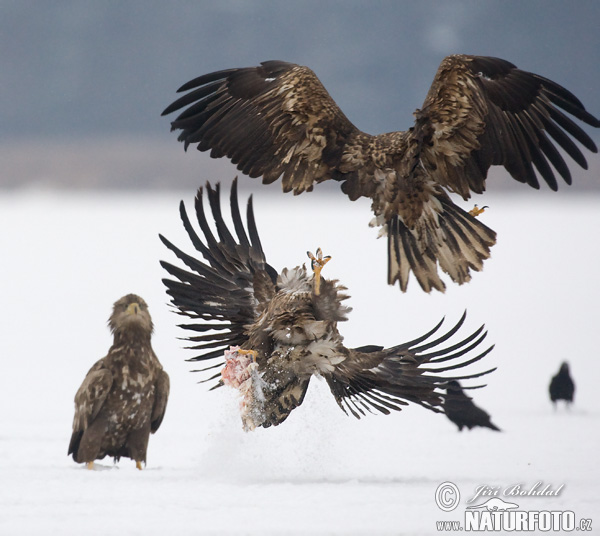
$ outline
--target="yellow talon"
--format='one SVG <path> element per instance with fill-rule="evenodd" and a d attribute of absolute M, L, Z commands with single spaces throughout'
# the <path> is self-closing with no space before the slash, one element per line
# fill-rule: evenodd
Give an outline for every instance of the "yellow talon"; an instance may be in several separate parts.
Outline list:
<path fill-rule="evenodd" d="M 86 468 L 89 470 L 93 470 L 94 468 L 94 462 L 92 461 L 86 463 Z"/>
<path fill-rule="evenodd" d="M 136 461 L 136 467 L 138 470 L 142 470 L 142 463 L 140 461 Z"/>
<path fill-rule="evenodd" d="M 320 247 L 316 250 L 316 256 L 311 253 L 312 252 L 307 252 L 307 256 L 311 259 L 311 267 L 314 273 L 314 283 L 315 281 L 314 289 L 315 295 L 320 295 L 320 277 L 321 271 L 327 262 L 331 261 L 331 256 L 322 257 L 324 256 Z"/>
<path fill-rule="evenodd" d="M 255 362 L 257 361 L 257 351 L 251 349 L 249 350 L 239 349 L 238 352 L 239 354 L 246 355 L 251 355 L 252 357 L 252 361 Z"/>
<path fill-rule="evenodd" d="M 476 203 L 473 208 L 469 211 L 469 214 L 476 217 L 483 213 L 488 206 L 484 206 L 481 208 L 480 209 Z"/>

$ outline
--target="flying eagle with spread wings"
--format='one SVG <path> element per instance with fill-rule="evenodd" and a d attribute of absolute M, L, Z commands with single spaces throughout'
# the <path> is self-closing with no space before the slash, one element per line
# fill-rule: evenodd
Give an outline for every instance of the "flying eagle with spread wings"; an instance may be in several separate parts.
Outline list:
<path fill-rule="evenodd" d="M 479 208 L 467 213 L 453 202 L 447 192 L 454 192 L 467 201 L 473 193 L 483 193 L 489 167 L 503 165 L 514 179 L 539 189 L 539 174 L 552 190 L 559 188 L 554 170 L 570 185 L 571 174 L 558 146 L 578 164 L 587 170 L 587 161 L 573 139 L 592 152 L 598 152 L 595 143 L 566 113 L 593 127 L 600 127 L 600 121 L 590 114 L 572 93 L 551 80 L 522 70 L 499 58 L 454 54 L 443 59 L 421 109 L 415 110 L 415 123 L 409 130 L 373 135 L 362 132 L 345 116 L 310 68 L 280 61 L 267 61 L 256 67 L 229 69 L 207 74 L 188 82 L 177 91 L 187 93 L 163 110 L 163 116 L 185 108 L 171 124 L 172 130 L 180 130 L 179 140 L 217 158 L 225 156 L 249 177 L 261 177 L 266 185 L 282 177 L 283 191 L 298 194 L 312 190 L 315 184 L 331 179 L 342 181 L 341 189 L 352 201 L 364 196 L 372 200 L 373 226 L 381 226 L 380 236 L 388 234 L 388 283 L 406 291 L 411 270 L 425 292 L 446 289 L 437 266 L 459 285 L 471 280 L 471 270 L 480 271 L 496 240 L 495 232 L 476 219 Z"/>
<path fill-rule="evenodd" d="M 166 408 L 170 389 L 169 376 L 163 369 L 151 346 L 153 326 L 146 302 L 136 294 L 128 294 L 115 302 L 108 324 L 115 339 L 107 355 L 92 366 L 75 396 L 75 410 L 72 435 L 68 451 L 76 462 L 87 464 L 88 469 L 93 469 L 94 461 L 111 455 L 116 462 L 122 457 L 128 457 L 136 462 L 136 467 L 141 470 L 145 462 L 150 433 L 156 432 L 162 423 Z"/>
<path fill-rule="evenodd" d="M 194 247 L 204 260 L 187 254 L 161 235 L 161 240 L 186 266 L 181 267 L 162 261 L 162 265 L 174 279 L 163 279 L 176 311 L 193 321 L 180 326 L 194 334 L 188 337 L 199 354 L 189 361 L 219 360 L 201 371 L 220 370 L 204 381 L 218 380 L 215 386 L 228 385 L 238 389 L 242 395 L 241 408 L 243 426 L 246 431 L 280 424 L 303 402 L 311 377 L 317 375 L 325 378 L 335 399 L 342 410 L 359 418 L 368 410 L 387 414 L 412 402 L 435 412 L 443 412 L 444 385 L 451 380 L 476 378 L 489 372 L 445 374 L 479 361 L 491 351 L 491 347 L 481 351 L 477 348 L 487 336 L 482 327 L 458 342 L 449 342 L 464 324 L 465 316 L 445 333 L 439 334 L 442 322 L 426 334 L 411 341 L 389 348 L 373 345 L 356 348 L 346 348 L 337 327 L 351 309 L 342 304 L 348 297 L 339 281 L 323 279 L 320 272 L 329 259 L 318 249 L 316 255 L 310 254 L 311 270 L 303 266 L 277 271 L 267 263 L 257 231 L 251 196 L 248 202 L 246 227 L 240 213 L 237 194 L 237 181 L 233 182 L 230 198 L 233 232 L 227 226 L 221 213 L 220 186 L 207 185 L 206 191 L 217 237 L 211 229 L 204 207 L 204 190 L 200 187 L 195 202 L 196 219 L 203 236 L 198 235 L 182 201 L 180 208 L 181 219 Z"/>

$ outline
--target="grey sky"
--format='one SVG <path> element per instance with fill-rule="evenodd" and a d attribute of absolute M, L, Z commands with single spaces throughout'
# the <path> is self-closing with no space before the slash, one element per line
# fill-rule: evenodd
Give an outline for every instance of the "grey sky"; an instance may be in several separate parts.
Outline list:
<path fill-rule="evenodd" d="M 160 117 L 161 110 L 175 98 L 175 90 L 186 81 L 201 74 L 223 68 L 252 65 L 267 59 L 282 59 L 312 67 L 346 114 L 360 129 L 372 133 L 409 128 L 414 109 L 420 106 L 441 58 L 456 52 L 498 56 L 556 81 L 573 91 L 591 112 L 599 116 L 600 4 L 597 0 L 564 1 L 367 1 L 218 1 L 104 0 L 54 1 L 0 0 L 0 67 L 2 72 L 0 137 L 4 144 L 43 143 L 60 140 L 93 142 L 97 138 L 153 138 L 177 145 L 169 129 L 169 119 Z"/>

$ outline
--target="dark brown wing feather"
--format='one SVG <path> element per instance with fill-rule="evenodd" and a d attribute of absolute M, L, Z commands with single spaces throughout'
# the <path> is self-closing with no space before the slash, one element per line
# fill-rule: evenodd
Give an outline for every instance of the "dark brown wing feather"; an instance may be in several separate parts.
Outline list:
<path fill-rule="evenodd" d="M 108 369 L 104 368 L 103 360 L 99 360 L 89 371 L 77 392 L 75 396 L 75 411 L 73 423 L 73 431 L 68 450 L 68 454 L 73 454 L 77 452 L 81 438 L 83 433 L 94 420 L 102 408 L 111 389 L 113 378 L 112 374 Z"/>
<path fill-rule="evenodd" d="M 93 421 L 101 409 L 110 391 L 113 382 L 113 378 L 110 370 L 103 368 L 103 360 L 100 360 L 91 368 L 75 396 L 75 413 L 73 426 L 74 430 L 85 430 L 91 421 Z"/>
<path fill-rule="evenodd" d="M 235 238 L 228 229 L 221 215 L 219 185 L 214 189 L 207 184 L 206 191 L 218 236 L 217 240 L 210 228 L 203 204 L 204 190 L 200 188 L 196 197 L 195 207 L 197 220 L 204 236 L 204 242 L 196 233 L 182 202 L 180 206 L 180 214 L 186 230 L 194 246 L 204 257 L 204 262 L 186 254 L 161 235 L 161 240 L 187 266 L 188 271 L 161 260 L 161 264 L 174 279 L 163 279 L 172 303 L 180 314 L 198 321 L 180 326 L 186 330 L 200 334 L 191 336 L 187 339 L 195 343 L 191 348 L 201 352 L 189 361 L 201 361 L 223 357 L 224 351 L 231 346 L 240 346 L 247 340 L 246 326 L 254 322 L 274 292 L 278 273 L 267 262 L 256 230 L 251 197 L 248 202 L 247 219 L 247 232 L 243 224 L 239 209 L 237 193 L 237 181 L 233 182 L 230 200 L 232 217 L 236 234 Z M 219 368 L 225 363 L 221 361 L 209 369 Z"/>
<path fill-rule="evenodd" d="M 178 139 L 187 145 L 196 143 L 199 151 L 211 150 L 211 156 L 216 158 L 226 156 L 244 173 L 252 177 L 263 176 L 263 182 L 269 184 L 283 175 L 282 184 L 284 191 L 292 191 L 296 194 L 312 190 L 314 183 L 333 178 L 342 180 L 340 172 L 343 167 L 342 155 L 349 141 L 360 133 L 341 111 L 313 72 L 308 68 L 280 61 L 267 61 L 256 67 L 224 70 L 199 77 L 182 86 L 179 91 L 191 91 L 173 103 L 162 112 L 164 116 L 189 105 L 171 124 L 173 130 L 182 130 Z"/>
<path fill-rule="evenodd" d="M 491 372 L 496 369 L 491 369 L 480 373 L 451 375 L 444 373 L 465 367 L 480 360 L 492 350 L 493 345 L 476 355 L 470 355 L 486 338 L 487 332 L 483 332 L 483 326 L 467 337 L 454 344 L 443 346 L 462 326 L 466 317 L 466 312 L 456 325 L 446 333 L 433 340 L 429 340 L 441 327 L 443 320 L 434 328 L 424 335 L 412 341 L 387 349 L 375 346 L 369 346 L 349 350 L 349 357 L 336 366 L 334 372 L 325 377 L 340 408 L 358 418 L 366 412 L 374 410 L 387 414 L 392 410 L 400 410 L 410 402 L 417 404 L 435 412 L 443 412 L 443 404 L 445 396 L 442 390 L 448 381 L 475 378 Z"/>
<path fill-rule="evenodd" d="M 170 391 L 170 380 L 168 375 L 164 370 L 160 370 L 156 381 L 155 388 L 154 403 L 151 416 L 151 432 L 154 433 L 158 430 L 163 420 L 165 414 Z"/>
<path fill-rule="evenodd" d="M 485 189 L 485 180 L 489 166 L 503 165 L 513 178 L 537 189 L 539 185 L 536 171 L 554 191 L 558 186 L 553 167 L 569 185 L 571 181 L 570 172 L 556 145 L 563 149 L 577 164 L 587 170 L 587 161 L 571 137 L 591 152 L 598 152 L 594 142 L 565 112 L 593 127 L 600 127 L 600 121 L 591 115 L 574 95 L 558 84 L 538 75 L 520 70 L 510 63 L 499 58 L 461 55 L 453 55 L 442 61 L 422 108 L 416 112 L 416 122 L 411 136 L 419 143 L 421 160 L 436 182 L 468 199 L 471 191 L 481 194 Z"/>

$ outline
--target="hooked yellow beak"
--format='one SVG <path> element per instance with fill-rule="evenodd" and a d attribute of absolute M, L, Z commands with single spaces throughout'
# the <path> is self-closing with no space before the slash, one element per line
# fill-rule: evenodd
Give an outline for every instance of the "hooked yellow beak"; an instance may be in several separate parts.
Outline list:
<path fill-rule="evenodd" d="M 126 314 L 131 315 L 136 315 L 140 313 L 140 307 L 138 303 L 137 302 L 133 302 L 128 306 L 126 310 Z"/>

